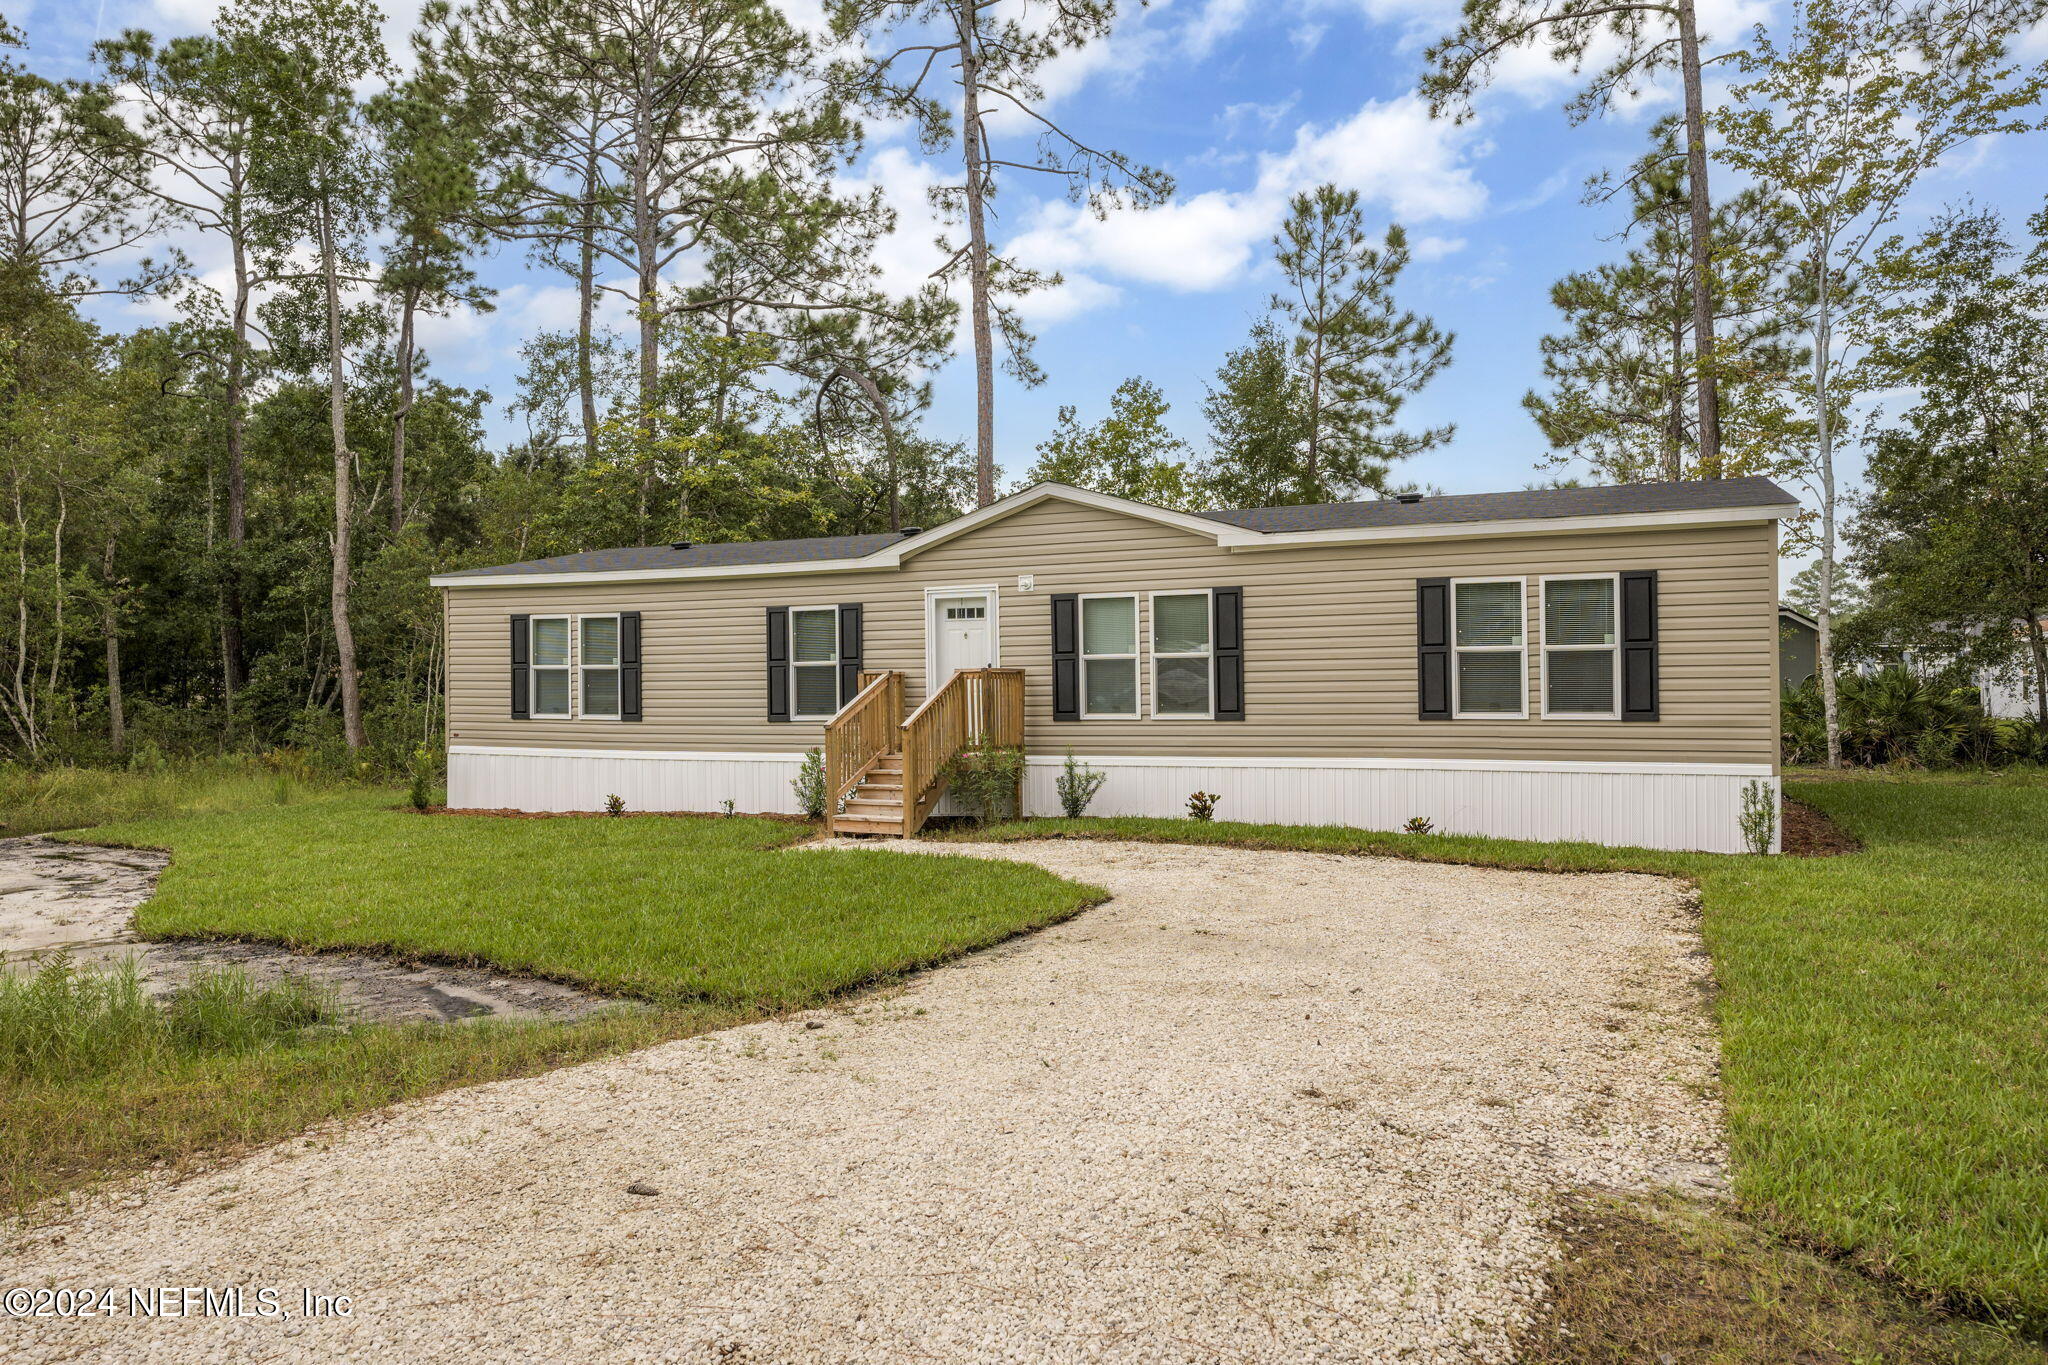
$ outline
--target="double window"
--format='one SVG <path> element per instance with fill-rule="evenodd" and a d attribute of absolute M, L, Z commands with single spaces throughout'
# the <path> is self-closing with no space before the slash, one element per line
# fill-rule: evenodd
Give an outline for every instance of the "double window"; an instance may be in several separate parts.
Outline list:
<path fill-rule="evenodd" d="M 1149 632 L 1141 615 L 1139 594 L 1082 595 L 1079 600 L 1081 717 L 1095 719 L 1137 719 L 1144 713 L 1141 704 L 1141 641 L 1150 633 L 1149 668 L 1150 713 L 1154 718 L 1211 719 L 1215 716 L 1211 591 L 1152 592 L 1148 597 Z"/>
<path fill-rule="evenodd" d="M 789 612 L 792 718 L 799 720 L 830 720 L 839 709 L 838 608 L 828 607 L 792 608 Z"/>
<path fill-rule="evenodd" d="M 1526 716 L 1526 674 L 1524 586 L 1522 579 L 1453 580 L 1453 714 L 1458 717 L 1520 718 Z"/>
<path fill-rule="evenodd" d="M 610 614 L 573 617 L 564 615 L 530 617 L 527 622 L 529 671 L 531 692 L 530 715 L 537 719 L 562 718 L 621 719 L 621 683 L 620 616 Z"/>
<path fill-rule="evenodd" d="M 1620 655 L 1618 640 L 1618 576 L 1610 574 L 1547 578 L 1542 579 L 1542 688 L 1544 717 L 1614 719 L 1619 715 Z"/>

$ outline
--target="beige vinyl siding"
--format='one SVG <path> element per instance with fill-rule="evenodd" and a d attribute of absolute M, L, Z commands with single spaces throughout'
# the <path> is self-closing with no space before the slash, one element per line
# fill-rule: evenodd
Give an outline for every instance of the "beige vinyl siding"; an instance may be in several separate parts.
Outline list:
<path fill-rule="evenodd" d="M 1703 763 L 1776 762 L 1776 541 L 1770 524 L 1226 552 L 1197 535 L 1113 512 L 1050 499 L 919 554 L 900 569 L 606 585 L 454 587 L 448 591 L 450 742 L 462 745 L 784 753 L 820 743 L 823 725 L 765 720 L 765 607 L 864 604 L 866 667 L 903 669 L 912 706 L 925 694 L 925 589 L 995 585 L 1002 664 L 1027 670 L 1027 744 L 1033 752 L 1111 756 L 1425 758 Z M 1050 599 L 1055 593 L 1139 593 L 1142 690 L 1149 715 L 1149 592 L 1221 586 L 1244 588 L 1246 721 L 1161 720 L 1053 722 L 1050 695 Z M 1659 569 L 1662 720 L 1634 723 L 1540 719 L 1540 575 Z M 1522 576 L 1527 584 L 1530 719 L 1421 722 L 1416 717 L 1415 578 Z M 511 721 L 508 710 L 509 614 L 643 612 L 643 723 L 588 720 Z M 1017 591 L 1018 575 L 1034 575 L 1034 592 Z"/>

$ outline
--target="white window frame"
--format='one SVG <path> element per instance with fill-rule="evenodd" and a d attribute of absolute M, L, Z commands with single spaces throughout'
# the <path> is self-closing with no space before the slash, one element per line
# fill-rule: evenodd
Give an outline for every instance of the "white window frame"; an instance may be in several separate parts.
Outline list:
<path fill-rule="evenodd" d="M 574 668 L 574 683 L 573 696 L 577 720 L 619 721 L 622 714 L 618 709 L 608 713 L 591 711 L 587 703 L 585 689 L 586 675 L 589 668 L 608 669 L 620 678 L 620 689 L 617 694 L 622 705 L 623 664 L 589 666 L 583 663 L 582 635 L 583 621 L 610 619 L 617 623 L 621 614 L 617 612 L 601 612 L 575 616 L 573 621 L 571 655 Z M 620 638 L 620 657 L 623 658 L 623 642 Z"/>
<path fill-rule="evenodd" d="M 1451 648 L 1450 668 L 1452 695 L 1452 712 L 1454 719 L 1497 720 L 1524 720 L 1528 718 L 1529 668 L 1528 664 L 1527 595 L 1528 582 L 1525 575 L 1452 578 L 1449 608 L 1448 634 Z M 1520 590 L 1520 643 L 1515 645 L 1491 646 L 1459 646 L 1457 632 L 1457 594 L 1460 586 L 1493 584 L 1512 583 Z M 1460 654 L 1467 653 L 1514 653 L 1520 656 L 1519 685 L 1519 709 L 1512 712 L 1483 711 L 1467 712 L 1462 708 Z"/>
<path fill-rule="evenodd" d="M 1076 645 L 1079 664 L 1079 706 L 1082 719 L 1104 719 L 1135 720 L 1143 718 L 1147 699 L 1144 695 L 1144 672 L 1141 664 L 1148 616 L 1143 608 L 1144 594 L 1134 592 L 1110 592 L 1079 595 L 1076 604 Z M 1134 622 L 1134 652 L 1129 654 L 1104 654 L 1091 656 L 1086 649 L 1085 603 L 1097 599 L 1126 599 L 1132 602 Z M 1111 662 L 1129 659 L 1133 663 L 1134 711 L 1113 713 L 1090 711 L 1088 704 L 1087 671 L 1092 657 Z"/>
<path fill-rule="evenodd" d="M 790 672 L 789 682 L 790 721 L 830 721 L 838 712 L 840 650 L 838 605 L 813 605 L 788 607 L 786 624 L 787 636 L 786 647 Z M 811 661 L 800 665 L 797 660 L 795 646 L 797 614 L 818 611 L 828 612 L 832 623 L 832 659 L 834 708 L 824 714 L 798 712 L 797 668 L 801 667 L 814 668 L 825 666 L 822 661 Z"/>
<path fill-rule="evenodd" d="M 1618 572 L 1584 572 L 1540 575 L 1538 609 L 1539 623 L 1539 685 L 1542 719 L 1589 720 L 1619 720 L 1621 701 L 1621 601 Z M 1547 585 L 1554 581 L 1583 581 L 1605 579 L 1613 583 L 1614 641 L 1611 645 L 1570 645 L 1550 646 L 1547 640 Z M 1591 652 L 1603 650 L 1611 652 L 1613 663 L 1613 709 L 1603 712 L 1572 712 L 1551 710 L 1548 689 L 1548 656 L 1553 647 L 1562 652 Z"/>
<path fill-rule="evenodd" d="M 1213 720 L 1215 716 L 1214 628 L 1213 589 L 1182 589 L 1177 590 L 1153 590 L 1147 594 L 1145 614 L 1149 621 L 1156 623 L 1157 617 L 1154 603 L 1158 597 L 1198 596 L 1204 599 L 1207 628 L 1205 648 L 1198 652 L 1179 651 L 1160 654 L 1156 635 L 1147 634 L 1150 643 L 1148 719 L 1168 722 Z M 1162 657 L 1168 659 L 1201 658 L 1208 662 L 1208 709 L 1201 713 L 1161 713 L 1158 709 L 1158 664 Z"/>
<path fill-rule="evenodd" d="M 578 626 L 576 615 L 563 613 L 529 614 L 528 623 L 529 717 L 533 719 L 569 719 L 574 717 L 577 698 L 576 667 Z M 536 662 L 535 631 L 541 621 L 561 620 L 564 624 L 567 642 L 564 663 L 560 665 L 541 665 Z M 539 709 L 539 675 L 543 672 L 562 672 L 565 676 L 565 711 L 545 712 Z"/>

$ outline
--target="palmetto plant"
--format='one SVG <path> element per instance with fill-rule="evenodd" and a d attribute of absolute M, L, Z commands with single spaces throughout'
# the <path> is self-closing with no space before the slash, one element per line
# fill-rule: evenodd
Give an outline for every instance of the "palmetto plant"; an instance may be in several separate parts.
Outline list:
<path fill-rule="evenodd" d="M 1900 762 L 1931 768 L 1958 762 L 1981 763 L 2039 762 L 2048 754 L 2048 738 L 2037 723 L 2023 720 L 1998 720 L 1985 716 L 1972 688 L 1895 667 L 1867 676 L 1844 676 L 1838 680 L 1843 750 L 1846 761 L 1864 764 Z M 1798 764 L 1820 762 L 1827 753 L 1820 690 L 1810 682 L 1783 695 L 1782 720 L 1785 762 Z"/>

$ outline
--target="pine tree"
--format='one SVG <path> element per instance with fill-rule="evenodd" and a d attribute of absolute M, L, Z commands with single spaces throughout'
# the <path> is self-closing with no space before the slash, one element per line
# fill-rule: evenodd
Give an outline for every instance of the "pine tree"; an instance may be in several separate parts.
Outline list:
<path fill-rule="evenodd" d="M 1327 184 L 1292 199 L 1289 216 L 1275 240 L 1276 258 L 1287 287 L 1271 301 L 1274 311 L 1291 329 L 1291 361 L 1299 380 L 1304 443 L 1288 503 L 1326 502 L 1386 489 L 1391 464 L 1449 440 L 1451 425 L 1410 432 L 1395 425 L 1405 402 L 1449 363 L 1454 338 L 1417 313 L 1397 311 L 1393 289 L 1411 257 L 1404 230 L 1391 224 L 1380 247 L 1369 242 L 1356 193 Z"/>
<path fill-rule="evenodd" d="M 1203 411 L 1210 428 L 1211 458 L 1204 472 L 1204 485 L 1215 506 L 1238 508 L 1278 505 L 1289 500 L 1296 488 L 1306 434 L 1304 389 L 1290 361 L 1289 346 L 1270 317 L 1257 320 L 1246 345 L 1228 353 L 1208 391 Z"/>

